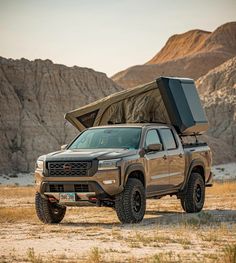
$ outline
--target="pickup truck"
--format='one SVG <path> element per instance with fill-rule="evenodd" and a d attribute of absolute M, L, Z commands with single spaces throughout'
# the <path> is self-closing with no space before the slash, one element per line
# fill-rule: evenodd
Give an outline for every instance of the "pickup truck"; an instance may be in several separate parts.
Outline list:
<path fill-rule="evenodd" d="M 38 218 L 44 223 L 58 223 L 64 218 L 67 206 L 78 206 L 83 204 L 112 207 L 116 212 L 119 219 L 122 223 L 136 223 L 141 222 L 145 214 L 147 198 L 160 198 L 167 195 L 176 195 L 180 202 L 184 211 L 188 213 L 200 212 L 203 207 L 205 198 L 205 187 L 212 185 L 212 175 L 211 171 L 212 155 L 210 150 L 206 143 L 184 143 L 182 138 L 178 134 L 173 126 L 159 123 L 137 123 L 135 124 L 124 124 L 101 126 L 89 128 L 80 133 L 69 145 L 64 146 L 62 150 L 41 156 L 37 159 L 35 172 L 36 186 L 35 205 Z"/>

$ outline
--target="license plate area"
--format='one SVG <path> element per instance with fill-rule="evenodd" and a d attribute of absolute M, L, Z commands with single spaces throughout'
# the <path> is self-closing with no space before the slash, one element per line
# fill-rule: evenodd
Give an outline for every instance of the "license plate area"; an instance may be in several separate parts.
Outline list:
<path fill-rule="evenodd" d="M 60 202 L 70 203 L 71 202 L 75 202 L 76 200 L 75 193 L 60 193 Z"/>

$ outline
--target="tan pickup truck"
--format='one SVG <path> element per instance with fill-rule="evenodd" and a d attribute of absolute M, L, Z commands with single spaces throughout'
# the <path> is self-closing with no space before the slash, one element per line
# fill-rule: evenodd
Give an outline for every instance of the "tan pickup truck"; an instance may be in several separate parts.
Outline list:
<path fill-rule="evenodd" d="M 139 124 L 128 124 L 93 127 L 85 130 L 81 133 L 68 145 L 62 150 L 38 157 L 35 174 L 36 182 L 36 191 L 35 204 L 38 217 L 43 223 L 58 223 L 64 218 L 66 211 L 66 206 L 75 206 L 83 204 L 113 207 L 121 223 L 138 223 L 144 218 L 147 198 L 160 198 L 166 195 L 175 195 L 180 199 L 182 207 L 187 213 L 198 212 L 203 208 L 205 197 L 205 187 L 212 185 L 211 163 L 212 159 L 211 151 L 206 143 L 195 142 L 191 143 L 184 143 L 184 139 L 179 136 L 173 126 L 154 123 L 143 123 Z"/>

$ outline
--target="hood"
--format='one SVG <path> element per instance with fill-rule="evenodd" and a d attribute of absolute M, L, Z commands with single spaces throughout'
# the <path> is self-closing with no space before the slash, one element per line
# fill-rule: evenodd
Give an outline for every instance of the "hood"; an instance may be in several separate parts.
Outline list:
<path fill-rule="evenodd" d="M 92 160 L 96 159 L 100 160 L 111 159 L 121 158 L 137 154 L 138 150 L 122 149 L 72 149 L 74 150 L 67 149 L 69 150 L 64 150 L 51 153 L 47 155 L 46 156 L 46 161 L 66 161 L 71 160 L 69 161 L 88 160 Z"/>

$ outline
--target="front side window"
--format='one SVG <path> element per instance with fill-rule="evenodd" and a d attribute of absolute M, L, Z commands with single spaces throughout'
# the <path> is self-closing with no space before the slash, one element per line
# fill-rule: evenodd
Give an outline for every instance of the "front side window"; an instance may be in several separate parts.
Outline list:
<path fill-rule="evenodd" d="M 174 137 L 173 133 L 170 129 L 166 128 L 164 128 L 159 130 L 164 144 L 167 150 L 176 149 L 177 147 L 176 141 Z"/>
<path fill-rule="evenodd" d="M 111 148 L 117 148 L 134 149 L 138 149 L 141 135 L 141 128 L 125 128 L 101 128 L 91 129 L 87 130 L 80 135 L 69 147 L 69 149 L 90 149 Z"/>
<path fill-rule="evenodd" d="M 146 137 L 145 144 L 146 147 L 151 144 L 157 144 L 161 143 L 160 141 L 159 134 L 158 136 L 157 130 L 156 130 L 152 129 L 154 130 L 149 130 L 147 133 Z"/>

